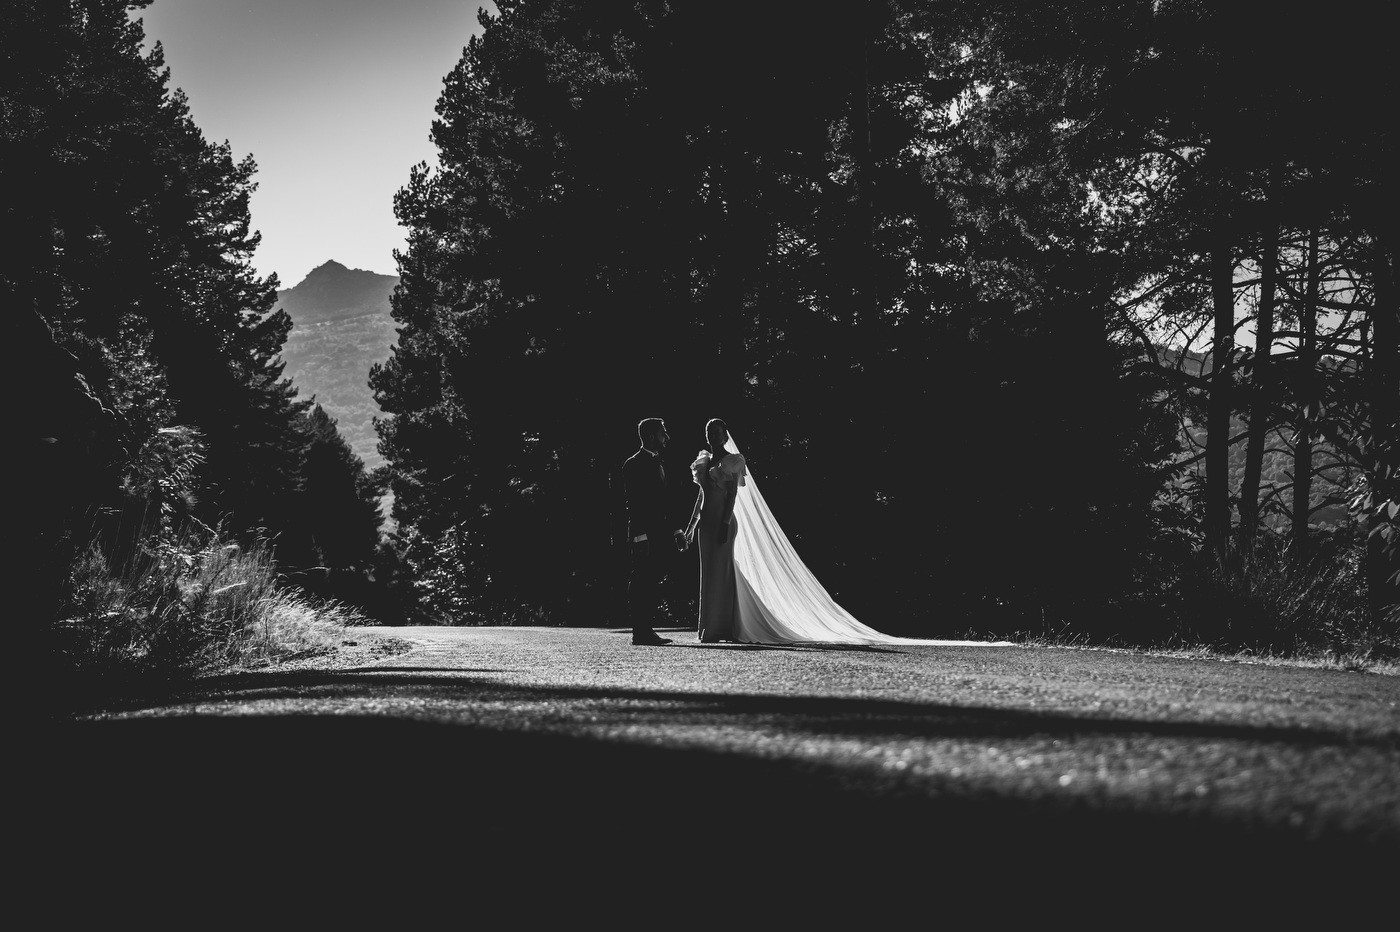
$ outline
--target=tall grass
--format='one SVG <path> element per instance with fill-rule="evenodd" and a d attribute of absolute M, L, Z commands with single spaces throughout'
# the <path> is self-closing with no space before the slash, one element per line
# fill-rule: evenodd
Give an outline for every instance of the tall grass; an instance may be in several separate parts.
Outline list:
<path fill-rule="evenodd" d="M 60 670 L 83 682 L 172 680 L 216 668 L 236 667 L 336 645 L 346 626 L 367 623 L 361 615 L 341 605 L 313 600 L 280 579 L 271 548 L 265 542 L 246 548 L 219 539 L 218 534 L 195 522 L 180 534 L 164 533 L 148 536 L 122 565 L 112 566 L 102 546 L 92 544 L 71 569 L 65 605 L 53 632 L 53 646 Z"/>

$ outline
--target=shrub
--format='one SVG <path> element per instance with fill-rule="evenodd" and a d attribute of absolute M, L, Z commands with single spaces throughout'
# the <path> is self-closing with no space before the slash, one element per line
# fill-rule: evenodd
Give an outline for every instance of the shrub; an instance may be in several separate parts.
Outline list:
<path fill-rule="evenodd" d="M 1251 553 L 1241 554 L 1237 566 L 1224 573 L 1203 557 L 1193 577 L 1186 580 L 1176 638 L 1182 642 L 1208 643 L 1215 647 L 1286 655 L 1322 651 L 1340 654 L 1386 654 L 1397 647 L 1395 627 L 1378 631 L 1368 611 L 1364 569 L 1364 542 L 1353 527 L 1315 533 L 1309 560 L 1298 560 L 1287 536 L 1268 532 L 1261 533 Z"/>
<path fill-rule="evenodd" d="M 60 673 L 78 686 L 175 680 L 211 668 L 273 658 L 305 649 L 332 646 L 346 625 L 364 623 L 358 614 L 337 604 L 316 602 L 283 582 L 265 542 L 245 549 L 223 541 L 214 530 L 190 520 L 182 533 L 164 531 L 148 536 L 122 565 L 112 566 L 102 547 L 93 543 L 73 566 L 51 645 Z"/>

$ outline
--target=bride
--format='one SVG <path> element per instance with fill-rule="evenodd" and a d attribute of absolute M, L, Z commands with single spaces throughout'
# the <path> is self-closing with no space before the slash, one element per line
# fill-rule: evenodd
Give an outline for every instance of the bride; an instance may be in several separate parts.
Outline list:
<path fill-rule="evenodd" d="M 698 631 L 701 642 L 731 641 L 767 644 L 829 643 L 869 645 L 979 646 L 1009 646 L 1009 642 L 946 641 L 891 636 L 864 625 L 834 601 L 800 559 L 769 510 L 723 420 L 715 418 L 705 425 L 708 448 L 700 451 L 691 467 L 693 479 L 701 490 L 684 534 L 687 545 L 698 533 L 701 581 Z"/>

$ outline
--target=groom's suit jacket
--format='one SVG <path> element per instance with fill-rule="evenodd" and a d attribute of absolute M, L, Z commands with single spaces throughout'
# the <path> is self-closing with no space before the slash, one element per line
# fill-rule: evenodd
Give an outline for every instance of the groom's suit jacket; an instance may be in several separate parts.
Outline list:
<path fill-rule="evenodd" d="M 667 512 L 666 477 L 660 456 L 640 447 L 623 465 L 623 475 L 628 521 L 628 540 L 635 543 L 644 534 L 649 541 L 659 543 L 669 542 L 672 528 L 668 527 Z"/>

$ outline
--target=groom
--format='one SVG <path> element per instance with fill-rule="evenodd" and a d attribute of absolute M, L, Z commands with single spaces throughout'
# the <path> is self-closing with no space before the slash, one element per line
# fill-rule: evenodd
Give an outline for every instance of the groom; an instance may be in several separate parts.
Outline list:
<path fill-rule="evenodd" d="M 668 529 L 666 479 L 661 457 L 670 437 L 661 418 L 645 418 L 638 423 L 637 431 L 641 446 L 622 466 L 628 522 L 629 577 L 627 593 L 627 607 L 634 645 L 664 645 L 672 642 L 655 634 L 653 621 L 660 616 L 661 584 L 666 572 L 667 547 L 681 531 Z"/>

